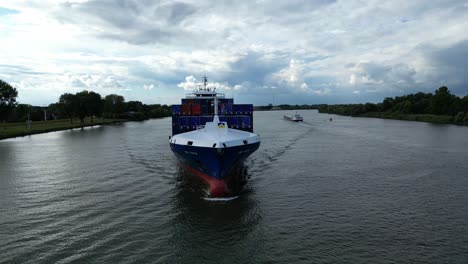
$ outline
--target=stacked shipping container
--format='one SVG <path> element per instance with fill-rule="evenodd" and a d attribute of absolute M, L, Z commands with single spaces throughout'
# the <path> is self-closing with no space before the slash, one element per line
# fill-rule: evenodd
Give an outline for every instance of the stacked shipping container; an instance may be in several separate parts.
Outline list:
<path fill-rule="evenodd" d="M 213 120 L 214 112 L 214 104 L 213 99 L 199 98 L 201 99 L 196 98 L 192 99 L 182 99 L 182 105 L 172 105 L 172 134 L 174 135 L 198 129 L 197 127 Z M 227 122 L 229 128 L 252 132 L 253 132 L 253 104 L 234 104 L 232 98 L 220 98 L 218 101 L 218 114 L 220 121 Z"/>

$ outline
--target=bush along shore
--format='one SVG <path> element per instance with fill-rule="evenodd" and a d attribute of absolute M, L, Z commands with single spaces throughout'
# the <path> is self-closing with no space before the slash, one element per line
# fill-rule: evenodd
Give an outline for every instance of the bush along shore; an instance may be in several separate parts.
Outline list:
<path fill-rule="evenodd" d="M 381 103 L 351 104 L 329 105 L 320 105 L 318 109 L 319 113 L 326 113 L 359 117 L 368 117 L 403 120 L 428 122 L 435 123 L 447 124 L 468 125 L 468 96 L 460 97 L 451 94 L 447 87 L 443 86 L 433 93 L 419 93 L 396 97 L 388 97 Z"/>
<path fill-rule="evenodd" d="M 64 130 L 97 126 L 103 125 L 116 124 L 127 121 L 126 119 L 117 119 L 95 118 L 91 122 L 91 118 L 85 118 L 81 124 L 79 119 L 73 120 L 76 122 L 70 123 L 70 119 L 66 119 L 43 121 L 29 121 L 17 123 L 0 123 L 0 140 L 10 138 L 26 136 L 36 134 L 45 133 Z"/>

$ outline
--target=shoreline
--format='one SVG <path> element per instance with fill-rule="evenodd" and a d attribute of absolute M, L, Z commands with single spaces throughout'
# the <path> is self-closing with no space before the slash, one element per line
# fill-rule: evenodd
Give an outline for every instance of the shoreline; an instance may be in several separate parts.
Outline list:
<path fill-rule="evenodd" d="M 25 123 L 10 123 L 0 124 L 0 140 L 28 136 L 36 134 L 40 134 L 68 130 L 73 130 L 73 129 L 89 127 L 107 125 L 118 124 L 129 121 L 125 119 L 105 119 L 97 121 L 91 122 L 87 119 L 84 123 L 70 123 L 70 119 L 61 119 L 63 120 L 40 121 L 32 122 L 30 131 L 27 129 Z"/>
<path fill-rule="evenodd" d="M 409 121 L 423 122 L 437 124 L 444 124 L 453 125 L 468 126 L 468 122 L 461 120 L 457 122 L 457 116 L 442 115 L 424 114 L 409 114 L 389 113 L 373 112 L 369 112 L 357 115 L 349 115 L 334 113 L 322 112 L 320 113 L 327 114 L 331 114 L 343 116 L 359 117 L 370 118 L 374 118 L 394 120 Z"/>

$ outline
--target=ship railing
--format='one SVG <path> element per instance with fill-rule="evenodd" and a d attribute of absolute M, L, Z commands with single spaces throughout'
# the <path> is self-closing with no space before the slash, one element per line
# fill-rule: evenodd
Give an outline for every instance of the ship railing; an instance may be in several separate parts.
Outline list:
<path fill-rule="evenodd" d="M 196 93 L 192 93 L 186 94 L 186 98 L 190 98 L 209 97 L 213 97 L 213 99 L 215 95 L 219 98 L 225 98 L 225 94 L 223 93 L 204 92 L 203 92 L 194 92 Z"/>

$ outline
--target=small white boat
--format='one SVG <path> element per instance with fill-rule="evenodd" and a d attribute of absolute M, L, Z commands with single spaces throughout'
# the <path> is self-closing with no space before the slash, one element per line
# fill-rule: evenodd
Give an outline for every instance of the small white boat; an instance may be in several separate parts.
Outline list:
<path fill-rule="evenodd" d="M 284 118 L 285 119 L 290 121 L 299 122 L 303 122 L 303 117 L 296 113 L 294 116 L 285 115 Z"/>

